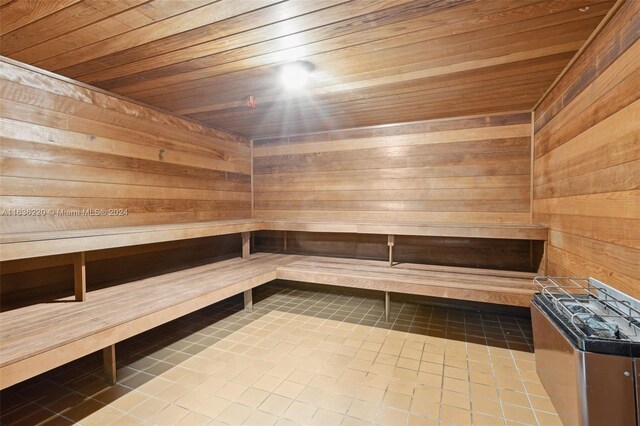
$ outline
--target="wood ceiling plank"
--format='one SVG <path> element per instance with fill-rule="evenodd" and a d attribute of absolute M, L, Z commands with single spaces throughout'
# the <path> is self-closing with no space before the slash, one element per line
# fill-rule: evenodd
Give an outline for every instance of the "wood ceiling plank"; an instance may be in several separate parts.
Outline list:
<path fill-rule="evenodd" d="M 0 54 L 7 56 L 34 45 L 74 30 L 94 23 L 120 12 L 143 3 L 149 0 L 86 0 L 74 4 L 49 15 L 42 19 L 4 35 L 0 39 Z"/>
<path fill-rule="evenodd" d="M 280 59 L 284 54 L 288 58 L 299 57 L 301 48 L 306 56 L 313 52 L 309 50 L 309 40 L 332 42 L 333 47 L 347 47 L 345 40 L 336 40 L 340 34 L 360 35 L 360 43 L 366 35 L 365 28 L 386 33 L 391 30 L 400 33 L 413 26 L 406 23 L 387 30 L 387 23 L 402 22 L 408 17 L 414 17 L 438 12 L 438 4 L 428 7 L 406 1 L 378 2 L 357 0 L 346 3 L 322 2 L 323 6 L 333 6 L 315 12 L 285 20 L 226 38 L 214 40 L 135 63 L 127 63 L 115 69 L 109 69 L 105 72 L 79 76 L 86 81 L 97 82 L 102 81 L 105 87 L 113 88 L 127 85 L 128 79 L 117 79 L 131 73 L 142 78 L 150 78 L 147 70 L 162 69 L 155 72 L 162 76 L 188 72 L 217 65 L 257 57 L 263 57 L 269 53 L 280 51 Z M 295 52 L 289 49 L 293 47 L 302 47 Z M 117 81 L 104 81 L 113 79 Z M 83 64 L 86 69 L 88 64 Z"/>
<path fill-rule="evenodd" d="M 615 3 L 611 0 L 365 0 L 317 2 L 313 0 L 204 0 L 178 2 L 169 0 L 87 0 L 49 11 L 30 9 L 17 27 L 0 38 L 0 52 L 16 58 L 196 120 L 212 126 L 255 137 L 395 123 L 460 115 L 488 114 L 529 109 Z M 301 57 L 315 64 L 312 84 L 301 94 L 286 92 L 279 85 L 276 66 Z M 81 106 L 95 101 L 75 91 L 72 107 L 95 120 L 92 110 Z M 36 91 L 49 90 L 27 74 L 25 82 Z M 32 0 L 18 0 L 6 4 L 1 10 L 18 9 Z M 250 94 L 258 99 L 257 109 L 246 109 L 243 101 Z M 35 94 L 13 101 L 36 105 Z M 552 119 L 555 106 L 543 112 Z M 60 111 L 55 111 L 55 120 L 65 120 Z M 65 86 L 61 85 L 56 96 L 64 96 Z"/>
<path fill-rule="evenodd" d="M 35 45 L 14 54 L 11 58 L 28 63 L 35 63 L 43 60 L 117 35 L 185 12 L 212 3 L 218 0 L 192 0 L 186 1 L 164 0 L 153 0 L 95 23 Z"/>
<path fill-rule="evenodd" d="M 253 45 L 264 38 L 277 38 L 297 30 L 298 25 L 294 21 L 304 20 L 309 27 L 316 27 L 321 22 L 327 10 L 335 14 L 333 6 L 345 3 L 348 0 L 328 0 L 321 2 L 304 1 L 292 4 L 288 3 L 279 3 L 225 20 L 197 28 L 193 30 L 167 37 L 150 43 L 62 69 L 60 72 L 91 83 L 117 78 L 122 75 L 137 74 L 153 69 L 185 61 L 192 62 L 201 55 L 209 55 L 213 52 L 224 52 L 246 45 Z M 364 4 L 370 9 L 380 3 L 368 1 Z M 345 11 L 340 9 L 340 13 L 331 16 L 344 16 Z M 257 20 L 262 24 L 255 28 Z"/>
<path fill-rule="evenodd" d="M 79 2 L 81 0 L 66 0 L 52 1 L 30 0 L 17 0 L 12 2 L 4 0 L 0 5 L 2 8 L 0 11 L 0 35 L 3 35 L 34 22 L 69 6 Z"/>
<path fill-rule="evenodd" d="M 281 50 L 283 45 L 278 40 L 249 47 L 247 53 L 242 53 L 242 57 L 236 57 L 235 51 L 218 54 L 182 65 L 178 64 L 161 70 L 143 72 L 139 75 L 141 80 L 135 80 L 127 85 L 127 78 L 119 82 L 105 82 L 107 88 L 129 96 L 145 96 L 153 93 L 152 89 L 156 87 L 163 92 L 170 89 L 171 85 L 179 82 L 181 90 L 206 86 L 208 81 L 223 77 L 221 75 L 261 66 L 272 65 L 298 57 L 304 57 L 321 66 L 327 61 L 357 61 L 357 53 L 367 58 L 372 50 L 378 52 L 384 49 L 398 49 L 426 41 L 440 38 L 451 43 L 469 33 L 489 28 L 488 37 L 491 37 L 491 29 L 507 24 L 516 18 L 527 20 L 532 9 L 539 18 L 529 25 L 534 28 L 557 25 L 577 16 L 582 19 L 589 17 L 582 14 L 577 14 L 573 8 L 568 13 L 559 13 L 561 19 L 556 21 L 548 16 L 548 3 L 545 8 L 521 7 L 507 13 L 502 10 L 496 11 L 485 20 L 480 19 L 474 14 L 455 20 L 455 10 L 446 10 L 427 15 L 423 18 L 401 21 L 401 26 L 383 26 L 384 22 L 375 21 L 380 25 L 370 29 L 356 31 L 359 21 L 350 22 L 349 27 L 353 30 L 344 36 L 334 37 L 318 42 L 322 28 L 298 35 L 302 39 L 315 41 L 297 48 Z M 608 4 L 595 6 L 587 12 L 594 14 L 588 16 L 604 16 Z M 514 24 L 510 26 L 520 32 L 526 30 Z M 274 49 L 273 45 L 278 51 L 271 54 L 264 54 Z M 407 31 L 402 28 L 418 29 L 418 31 Z M 478 32 L 479 37 L 488 36 Z M 454 40 L 449 40 L 448 36 L 453 36 Z M 421 45 L 419 51 L 425 51 Z M 368 16 L 365 22 L 370 22 Z M 384 62 L 390 63 L 390 58 Z"/>
<path fill-rule="evenodd" d="M 582 21 L 569 24 L 552 26 L 544 31 L 535 29 L 519 33 L 517 26 L 509 25 L 502 37 L 495 28 L 472 33 L 467 33 L 417 44 L 380 50 L 373 46 L 369 49 L 358 49 L 353 56 L 349 49 L 308 57 L 311 62 L 319 65 L 309 88 L 304 91 L 303 96 L 316 96 L 422 78 L 517 61 L 571 51 L 577 51 L 588 31 Z M 116 91 L 152 104 L 156 104 L 184 115 L 212 110 L 207 104 L 199 109 L 198 103 L 208 102 L 215 105 L 215 109 L 225 109 L 242 105 L 242 101 L 249 93 L 267 102 L 276 99 L 282 100 L 296 97 L 297 93 L 285 93 L 278 83 L 278 76 L 271 67 L 261 71 L 256 69 L 228 75 L 202 79 L 196 81 L 140 92 Z M 245 92 L 232 93 L 226 100 L 220 87 L 241 89 Z M 370 50 L 378 52 L 386 59 L 384 66 L 377 62 L 377 56 L 369 55 Z M 243 80 L 243 73 L 249 74 L 241 85 L 229 85 L 230 80 Z M 592 23 L 601 18 L 596 17 L 588 20 Z M 540 36 L 542 40 L 535 39 L 534 35 Z"/>
<path fill-rule="evenodd" d="M 151 24 L 103 41 L 35 63 L 39 67 L 54 71 L 60 70 L 70 66 L 105 56 L 109 54 L 141 45 L 178 33 L 186 31 L 215 22 L 221 21 L 254 10 L 259 9 L 283 0 L 259 0 L 245 1 L 221 0 L 215 3 Z"/>

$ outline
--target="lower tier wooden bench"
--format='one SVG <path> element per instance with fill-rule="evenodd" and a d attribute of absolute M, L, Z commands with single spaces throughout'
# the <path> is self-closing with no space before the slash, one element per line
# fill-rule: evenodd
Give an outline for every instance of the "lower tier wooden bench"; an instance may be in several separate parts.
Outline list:
<path fill-rule="evenodd" d="M 0 344 L 0 387 L 4 388 L 91 353 L 98 348 L 104 348 L 105 375 L 108 382 L 115 383 L 115 343 L 239 293 L 244 293 L 246 309 L 252 309 L 251 289 L 278 278 L 289 280 L 382 291 L 385 295 L 385 317 L 389 319 L 390 292 L 441 297 L 520 306 L 527 306 L 534 291 L 531 273 L 501 271 L 414 264 L 399 264 L 389 268 L 388 262 L 351 259 L 258 253 L 247 259 L 237 258 L 206 265 L 93 291 L 84 303 L 75 303 L 71 299 L 56 303 L 37 304 L 1 313 Z"/>
<path fill-rule="evenodd" d="M 418 264 L 397 264 L 391 268 L 386 261 L 381 261 L 325 257 L 288 255 L 294 260 L 278 267 L 277 275 L 279 279 L 337 286 L 376 290 L 385 292 L 385 317 L 389 320 L 389 293 L 399 293 L 527 307 L 536 288 L 533 283 L 534 273 Z"/>
<path fill-rule="evenodd" d="M 287 256 L 276 254 L 256 254 L 250 259 L 235 258 L 93 291 L 85 302 L 77 303 L 71 298 L 53 303 L 42 303 L 0 313 L 0 388 L 4 388 L 94 352 L 98 349 L 105 348 L 105 373 L 108 381 L 115 383 L 115 362 L 114 345 L 118 342 L 234 295 L 245 292 L 249 308 L 251 304 L 250 289 L 276 279 L 276 268 L 284 262 L 292 261 Z"/>

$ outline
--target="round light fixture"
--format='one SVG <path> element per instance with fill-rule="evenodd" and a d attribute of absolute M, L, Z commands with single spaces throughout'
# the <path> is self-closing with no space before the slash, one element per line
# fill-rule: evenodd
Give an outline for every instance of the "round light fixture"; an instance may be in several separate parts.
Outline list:
<path fill-rule="evenodd" d="M 298 90 L 303 88 L 308 82 L 310 72 L 314 69 L 314 65 L 307 61 L 296 61 L 298 62 L 293 62 L 282 65 L 279 70 L 281 81 L 284 87 L 289 90 Z"/>

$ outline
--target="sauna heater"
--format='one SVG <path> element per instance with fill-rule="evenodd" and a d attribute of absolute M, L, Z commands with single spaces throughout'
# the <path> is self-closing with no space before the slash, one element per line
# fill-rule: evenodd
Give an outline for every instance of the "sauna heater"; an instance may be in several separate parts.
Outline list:
<path fill-rule="evenodd" d="M 639 425 L 640 367 L 640 302 L 593 278 L 537 277 L 535 282 L 539 290 L 535 295 L 531 307 L 536 366 L 539 377 L 564 425 L 569 426 L 604 425 L 608 426 Z"/>

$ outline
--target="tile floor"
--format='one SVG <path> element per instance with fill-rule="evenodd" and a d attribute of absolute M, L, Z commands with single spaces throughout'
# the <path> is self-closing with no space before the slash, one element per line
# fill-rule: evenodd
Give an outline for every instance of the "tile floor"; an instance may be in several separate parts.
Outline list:
<path fill-rule="evenodd" d="M 276 282 L 255 290 L 253 314 L 242 311 L 242 299 L 237 296 L 135 337 L 117 345 L 119 383 L 111 388 L 102 383 L 101 360 L 97 353 L 0 392 L 1 424 L 34 424 L 132 425 L 142 424 L 319 425 L 490 425 L 519 424 L 551 426 L 561 424 L 535 372 L 529 318 L 392 301 L 392 322 L 384 322 L 382 299 L 349 293 L 295 289 Z"/>

